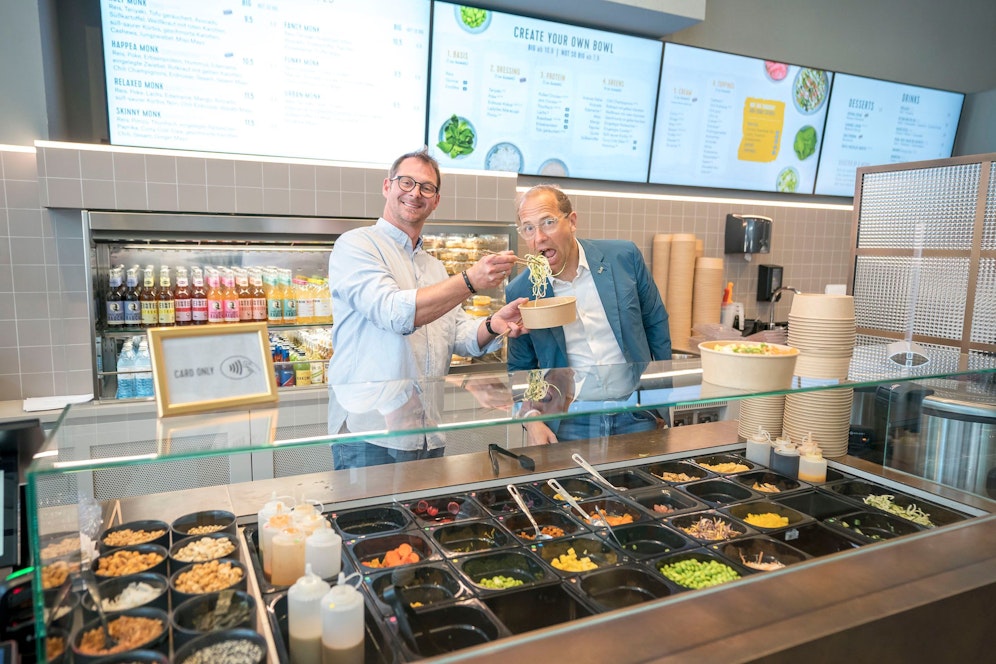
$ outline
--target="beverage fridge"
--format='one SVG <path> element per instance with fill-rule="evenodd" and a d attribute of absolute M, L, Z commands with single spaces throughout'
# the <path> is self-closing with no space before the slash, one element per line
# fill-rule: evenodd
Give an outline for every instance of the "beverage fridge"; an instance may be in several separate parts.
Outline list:
<path fill-rule="evenodd" d="M 374 223 L 373 219 L 171 214 L 84 211 L 84 231 L 89 247 L 90 303 L 94 353 L 94 397 L 99 401 L 146 399 L 154 396 L 145 333 L 150 327 L 260 321 L 267 323 L 278 386 L 297 389 L 326 382 L 325 369 L 332 353 L 331 332 L 335 320 L 329 297 L 328 262 L 336 238 L 346 231 Z M 485 251 L 516 250 L 516 236 L 513 223 L 428 223 L 423 231 L 424 249 L 440 259 L 452 275 L 468 267 Z M 468 298 L 463 305 L 470 315 L 486 316 L 504 304 L 504 293 L 498 288 Z M 505 362 L 504 352 L 474 359 L 453 356 L 452 373 L 494 368 Z"/>

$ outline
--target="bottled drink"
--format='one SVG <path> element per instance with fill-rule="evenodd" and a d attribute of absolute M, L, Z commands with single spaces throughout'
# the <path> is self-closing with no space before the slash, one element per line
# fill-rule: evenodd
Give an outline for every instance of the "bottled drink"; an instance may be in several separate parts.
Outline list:
<path fill-rule="evenodd" d="M 189 284 L 187 270 L 185 267 L 180 266 L 176 268 L 176 288 L 174 294 L 175 322 L 179 326 L 192 324 L 192 296 Z"/>
<path fill-rule="evenodd" d="M 127 270 L 126 285 L 126 290 L 124 296 L 124 322 L 127 327 L 140 327 L 142 324 L 142 319 L 140 297 L 140 289 L 138 285 L 138 280 L 139 266 L 135 265 Z"/>
<path fill-rule="evenodd" d="M 142 337 L 139 346 L 135 367 L 140 372 L 136 374 L 135 393 L 135 397 L 144 398 L 154 396 L 154 385 L 153 376 L 151 370 L 151 357 L 149 352 L 147 338 Z"/>
<path fill-rule="evenodd" d="M 128 373 L 135 369 L 135 364 L 136 356 L 131 339 L 127 339 L 124 343 L 117 359 L 117 382 L 116 399 L 129 399 L 136 397 L 136 376 L 132 373 Z"/>
<path fill-rule="evenodd" d="M 124 325 L 124 290 L 122 286 L 122 267 L 115 267 L 110 269 L 109 280 L 109 286 L 105 294 L 106 314 L 106 325 L 109 327 L 120 327 Z"/>
<path fill-rule="evenodd" d="M 208 311 L 207 292 L 204 285 L 203 273 L 200 267 L 194 267 L 192 270 L 192 281 L 193 287 L 191 293 L 191 320 L 194 325 L 201 325 L 208 323 Z"/>
<path fill-rule="evenodd" d="M 283 300 L 283 322 L 286 324 L 297 324 L 297 297 L 292 284 L 291 273 L 290 269 L 282 269 L 278 272 Z"/>
<path fill-rule="evenodd" d="M 240 301 L 238 292 L 235 286 L 235 279 L 234 274 L 231 270 L 225 269 L 222 273 L 221 277 L 222 281 L 223 305 L 223 323 L 238 323 L 240 320 Z"/>
<path fill-rule="evenodd" d="M 314 323 L 314 299 L 311 286 L 308 280 L 303 277 L 295 277 L 293 280 L 293 290 L 296 298 L 297 320 L 298 324 L 306 325 Z"/>
<path fill-rule="evenodd" d="M 252 291 L 249 285 L 249 278 L 246 270 L 238 270 L 236 273 L 236 278 L 239 306 L 239 317 L 240 321 L 253 321 L 253 310 Z"/>
<path fill-rule="evenodd" d="M 207 320 L 209 324 L 220 324 L 224 322 L 224 292 L 220 282 L 220 276 L 218 272 L 212 268 L 208 268 L 208 273 L 207 278 L 208 282 L 207 297 L 207 305 L 208 313 Z"/>
<path fill-rule="evenodd" d="M 159 289 L 157 293 L 158 325 L 162 327 L 169 327 L 175 325 L 175 303 L 173 290 L 171 285 L 170 270 L 169 266 L 163 265 L 160 271 Z"/>
<path fill-rule="evenodd" d="M 277 268 L 266 268 L 263 273 L 263 286 L 267 303 L 267 319 L 270 324 L 279 324 L 283 323 L 283 297 L 276 272 Z"/>
<path fill-rule="evenodd" d="M 333 320 L 332 304 L 330 290 L 328 280 L 324 278 L 313 277 L 318 282 L 315 291 L 314 322 L 320 324 L 331 324 Z"/>
<path fill-rule="evenodd" d="M 250 273 L 251 287 L 251 319 L 254 321 L 267 321 L 267 301 L 265 291 L 263 287 L 262 272 L 254 268 Z"/>
<path fill-rule="evenodd" d="M 142 319 L 142 326 L 148 328 L 157 326 L 158 322 L 158 293 L 155 284 L 154 266 L 148 265 L 144 268 L 143 285 L 140 295 L 140 299 Z"/>

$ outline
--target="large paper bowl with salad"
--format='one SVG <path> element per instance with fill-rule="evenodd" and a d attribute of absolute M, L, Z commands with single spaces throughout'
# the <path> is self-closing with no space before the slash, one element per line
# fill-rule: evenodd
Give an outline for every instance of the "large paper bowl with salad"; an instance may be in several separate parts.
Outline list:
<path fill-rule="evenodd" d="M 781 390 L 790 388 L 799 349 L 788 346 L 762 342 L 727 340 L 700 342 L 701 362 L 704 383 L 743 390 L 762 391 Z"/>

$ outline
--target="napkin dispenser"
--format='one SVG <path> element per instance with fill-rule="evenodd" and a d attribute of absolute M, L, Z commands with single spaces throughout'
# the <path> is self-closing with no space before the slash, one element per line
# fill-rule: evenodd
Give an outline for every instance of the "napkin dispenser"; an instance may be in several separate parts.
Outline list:
<path fill-rule="evenodd" d="M 743 254 L 746 260 L 751 260 L 751 254 L 765 254 L 770 252 L 771 228 L 772 219 L 756 215 L 745 215 L 729 213 L 726 218 L 725 241 L 725 254 Z"/>

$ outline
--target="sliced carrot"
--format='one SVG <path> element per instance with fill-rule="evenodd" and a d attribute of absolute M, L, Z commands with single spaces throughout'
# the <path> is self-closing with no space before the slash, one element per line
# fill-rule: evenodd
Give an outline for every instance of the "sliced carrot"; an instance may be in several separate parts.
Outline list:
<path fill-rule="evenodd" d="M 414 551 L 409 543 L 403 543 L 397 547 L 397 552 L 403 557 L 407 556 Z"/>

